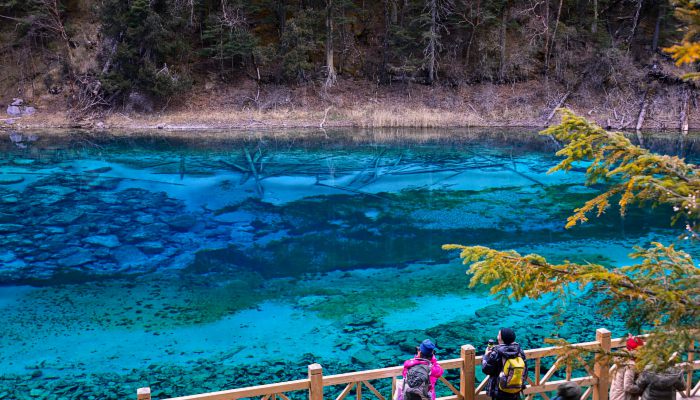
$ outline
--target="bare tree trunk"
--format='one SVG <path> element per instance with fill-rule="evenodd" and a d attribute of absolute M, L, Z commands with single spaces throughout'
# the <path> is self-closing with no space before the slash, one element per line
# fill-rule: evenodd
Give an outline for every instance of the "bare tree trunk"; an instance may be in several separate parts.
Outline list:
<path fill-rule="evenodd" d="M 326 51 L 326 60 L 327 78 L 325 84 L 325 88 L 329 88 L 333 86 L 336 82 L 337 78 L 336 72 L 334 67 L 333 50 L 333 32 L 332 9 L 332 0 L 326 0 L 326 26 L 327 30 Z"/>
<path fill-rule="evenodd" d="M 591 31 L 593 34 L 597 33 L 598 15 L 598 0 L 593 0 L 594 15 L 593 20 L 591 27 Z"/>
<path fill-rule="evenodd" d="M 476 0 L 476 15 L 472 17 L 470 14 L 471 26 L 472 24 L 472 30 L 469 39 L 467 47 L 465 60 L 467 68 L 469 65 L 472 45 L 477 32 L 477 28 L 481 23 L 479 19 L 480 15 L 480 8 L 481 0 Z M 471 15 L 471 8 L 470 13 Z"/>
<path fill-rule="evenodd" d="M 690 89 L 685 86 L 682 89 L 682 102 L 680 114 L 680 130 L 684 135 L 688 133 L 689 125 L 688 119 L 689 107 Z"/>
<path fill-rule="evenodd" d="M 281 38 L 285 31 L 286 27 L 286 7 L 285 0 L 278 0 L 277 3 L 277 10 L 276 10 L 278 22 L 279 34 Z"/>
<path fill-rule="evenodd" d="M 637 122 L 635 129 L 638 134 L 641 130 L 645 119 L 646 111 L 648 107 L 649 90 L 647 89 L 643 95 L 640 109 Z M 640 139 L 640 145 L 643 145 L 642 139 Z"/>
<path fill-rule="evenodd" d="M 563 0 L 560 0 L 554 29 L 551 38 L 545 64 L 545 72 L 547 75 L 549 68 L 549 59 L 553 51 L 556 39 L 556 35 L 557 33 L 560 20 L 563 3 Z"/>
<path fill-rule="evenodd" d="M 402 27 L 406 26 L 405 25 L 405 16 L 406 10 L 408 6 L 408 0 L 403 0 L 403 6 L 401 7 L 401 11 L 399 15 L 399 25 Z"/>
<path fill-rule="evenodd" d="M 644 0 L 637 0 L 637 5 L 635 13 L 633 20 L 633 23 L 631 31 L 629 37 L 627 41 L 627 48 L 629 52 L 629 50 L 634 37 L 639 20 L 640 13 L 643 1 Z"/>
<path fill-rule="evenodd" d="M 658 48 L 659 36 L 662 22 L 664 18 L 666 11 L 666 4 L 665 0 L 661 0 L 663 1 L 659 1 L 659 6 L 658 13 L 655 25 L 655 28 L 652 41 L 652 52 L 656 52 Z"/>
<path fill-rule="evenodd" d="M 391 19 L 390 10 L 390 6 L 389 2 L 392 0 L 383 0 L 384 4 L 384 12 L 385 24 L 383 45 L 382 52 L 382 63 L 380 75 L 380 80 L 383 84 L 388 82 L 388 63 L 389 41 Z"/>
<path fill-rule="evenodd" d="M 557 104 L 552 110 L 545 121 L 544 125 L 547 126 L 551 120 L 556 114 L 557 111 L 563 106 L 570 95 L 571 95 L 572 91 L 568 91 L 559 101 Z"/>
<path fill-rule="evenodd" d="M 549 43 L 550 39 L 549 28 L 549 23 L 550 15 L 549 17 L 550 5 L 550 0 L 545 0 L 544 6 L 545 22 L 545 29 L 544 60 L 544 69 L 545 81 L 548 81 L 548 75 L 549 53 Z"/>
<path fill-rule="evenodd" d="M 507 54 L 506 50 L 507 38 L 507 25 L 508 17 L 507 19 L 509 5 L 509 1 L 505 1 L 502 12 L 502 18 L 500 30 L 500 52 L 499 75 L 499 80 L 503 82 L 505 79 L 506 58 Z"/>
<path fill-rule="evenodd" d="M 428 84 L 432 84 L 434 82 L 436 73 L 435 68 L 436 61 L 437 29 L 437 0 L 427 0 L 430 14 L 430 29 L 427 48 L 425 49 L 428 66 Z"/>

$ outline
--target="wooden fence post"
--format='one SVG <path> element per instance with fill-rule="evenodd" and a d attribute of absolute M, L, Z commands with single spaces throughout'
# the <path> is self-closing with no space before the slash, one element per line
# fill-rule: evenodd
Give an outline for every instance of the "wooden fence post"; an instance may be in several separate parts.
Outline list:
<path fill-rule="evenodd" d="M 323 373 L 322 366 L 317 363 L 308 366 L 308 377 L 310 381 L 309 394 L 309 400 L 323 400 Z"/>
<path fill-rule="evenodd" d="M 690 366 L 687 373 L 686 382 L 686 396 L 690 397 L 692 393 L 693 387 L 693 371 L 692 367 L 694 360 L 694 356 L 695 340 L 693 339 L 690 344 L 687 361 Z"/>
<path fill-rule="evenodd" d="M 596 390 L 593 391 L 593 400 L 608 400 L 608 392 L 610 384 L 610 378 L 609 374 L 610 366 L 610 360 L 609 355 L 611 348 L 611 331 L 601 328 L 596 330 L 596 340 L 600 345 L 600 349 L 602 354 L 598 357 L 594 366 L 594 373 L 598 380 Z"/>
<path fill-rule="evenodd" d="M 151 400 L 151 392 L 150 387 L 144 387 L 146 388 L 141 388 L 137 389 L 137 400 Z"/>
<path fill-rule="evenodd" d="M 461 366 L 460 383 L 460 400 L 474 400 L 475 396 L 475 348 L 471 345 L 463 345 L 461 348 L 461 358 L 462 362 Z"/>

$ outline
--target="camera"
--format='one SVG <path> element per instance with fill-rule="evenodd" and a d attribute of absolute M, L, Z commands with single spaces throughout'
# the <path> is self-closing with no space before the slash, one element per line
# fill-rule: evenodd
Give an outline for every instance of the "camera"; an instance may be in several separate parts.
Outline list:
<path fill-rule="evenodd" d="M 489 339 L 487 345 L 487 349 L 489 349 L 493 348 L 493 347 L 496 343 L 496 341 L 492 339 Z"/>

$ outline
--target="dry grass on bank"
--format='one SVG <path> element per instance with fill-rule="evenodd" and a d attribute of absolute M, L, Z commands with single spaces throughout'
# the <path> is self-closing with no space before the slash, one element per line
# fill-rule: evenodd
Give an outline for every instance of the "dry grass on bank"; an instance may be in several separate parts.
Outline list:
<path fill-rule="evenodd" d="M 367 109 L 363 109 L 341 110 L 335 118 L 351 121 L 354 126 L 369 128 L 387 127 L 437 128 L 441 127 L 478 125 L 484 121 L 477 115 L 465 114 L 440 110 L 420 108 L 418 109 L 397 109 L 375 108 Z"/>
<path fill-rule="evenodd" d="M 384 87 L 380 89 L 365 82 L 342 81 L 329 93 L 320 92 L 313 86 L 288 87 L 276 86 L 264 87 L 254 105 L 249 100 L 256 86 L 223 87 L 214 91 L 195 91 L 183 102 L 164 111 L 147 114 L 112 112 L 77 122 L 70 120 L 66 111 L 55 105 L 34 103 L 39 111 L 33 116 L 16 119 L 10 124 L 0 123 L 0 129 L 32 128 L 37 129 L 78 127 L 99 130 L 142 130 L 157 129 L 189 131 L 216 130 L 271 130 L 293 128 L 322 128 L 344 127 L 381 128 L 512 127 L 518 126 L 538 128 L 544 126 L 548 116 L 568 89 L 551 84 L 547 86 L 538 81 L 532 81 L 501 85 L 487 83 L 461 86 L 456 88 L 409 85 Z M 583 86 L 567 97 L 566 106 L 610 129 L 635 129 L 642 98 L 636 90 L 601 92 Z M 652 91 L 643 129 L 678 129 L 681 97 L 680 87 L 668 87 Z M 693 104 L 689 110 L 691 129 L 700 127 L 700 111 Z"/>

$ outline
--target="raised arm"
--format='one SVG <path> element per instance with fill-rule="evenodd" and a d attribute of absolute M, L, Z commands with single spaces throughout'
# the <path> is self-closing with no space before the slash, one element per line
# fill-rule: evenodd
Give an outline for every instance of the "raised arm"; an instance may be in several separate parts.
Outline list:
<path fill-rule="evenodd" d="M 492 350 L 493 351 L 488 352 L 483 356 L 482 363 L 482 372 L 487 375 L 492 376 L 498 374 L 499 370 L 498 369 L 498 356 L 497 352 Z"/>

